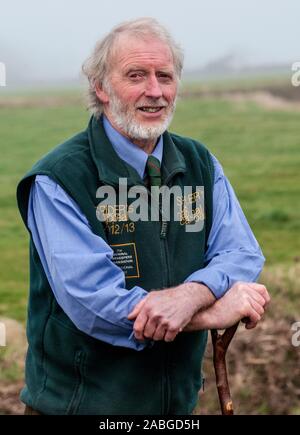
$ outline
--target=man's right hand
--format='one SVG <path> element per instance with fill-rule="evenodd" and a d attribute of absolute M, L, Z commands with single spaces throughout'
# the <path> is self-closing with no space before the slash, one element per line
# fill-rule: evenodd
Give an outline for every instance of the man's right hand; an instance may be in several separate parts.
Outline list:
<path fill-rule="evenodd" d="M 225 295 L 217 301 L 208 309 L 202 311 L 198 311 L 193 317 L 190 322 L 183 330 L 188 332 L 203 329 L 225 329 L 233 325 L 243 319 L 246 324 L 247 329 L 254 328 L 261 319 L 267 305 L 270 301 L 270 297 L 266 288 L 264 285 L 255 283 L 239 282 L 232 286 Z"/>

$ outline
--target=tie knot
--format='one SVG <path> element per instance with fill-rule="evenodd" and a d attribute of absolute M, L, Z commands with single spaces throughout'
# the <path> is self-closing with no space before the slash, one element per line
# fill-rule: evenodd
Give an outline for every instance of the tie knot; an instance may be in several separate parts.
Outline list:
<path fill-rule="evenodd" d="M 146 171 L 149 178 L 150 187 L 151 186 L 161 186 L 161 174 L 160 161 L 155 157 L 151 155 L 149 155 L 146 165 Z"/>

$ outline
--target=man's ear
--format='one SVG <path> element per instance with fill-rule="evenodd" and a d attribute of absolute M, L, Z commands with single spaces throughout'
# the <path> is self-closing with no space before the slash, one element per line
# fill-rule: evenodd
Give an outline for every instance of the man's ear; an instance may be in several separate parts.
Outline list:
<path fill-rule="evenodd" d="M 109 102 L 109 98 L 107 94 L 102 88 L 99 84 L 95 84 L 95 91 L 97 96 L 102 103 L 105 104 Z"/>

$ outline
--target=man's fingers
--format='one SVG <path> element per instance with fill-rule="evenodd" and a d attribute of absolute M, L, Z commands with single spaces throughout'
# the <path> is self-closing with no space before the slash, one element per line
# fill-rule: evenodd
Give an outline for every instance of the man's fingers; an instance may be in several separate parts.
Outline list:
<path fill-rule="evenodd" d="M 148 318 L 143 309 L 137 317 L 134 323 L 133 328 L 136 339 L 140 340 L 144 340 L 144 332 L 145 326 L 148 320 Z"/>
<path fill-rule="evenodd" d="M 264 309 L 261 305 L 261 304 L 252 299 L 250 302 L 251 305 L 258 315 L 259 314 L 261 316 L 263 315 L 265 310 Z"/>
<path fill-rule="evenodd" d="M 183 331 L 183 327 L 187 325 L 186 324 L 188 324 L 188 322 L 183 326 L 172 330 L 172 329 L 167 330 L 166 334 L 165 335 L 164 340 L 167 342 L 173 341 L 179 333 Z"/>
<path fill-rule="evenodd" d="M 246 321 L 246 326 L 244 326 L 248 329 L 251 329 L 255 327 L 257 323 L 261 320 L 261 315 L 257 312 L 255 308 L 253 308 L 252 303 L 254 304 L 256 303 L 252 301 L 251 304 L 252 308 L 248 314 L 247 318 L 242 320 Z M 260 305 L 258 304 L 257 304 L 258 306 Z"/>
<path fill-rule="evenodd" d="M 260 303 L 256 302 L 253 298 L 250 302 L 251 306 L 252 306 L 252 310 L 247 318 L 242 320 L 246 323 L 245 328 L 248 329 L 252 329 L 256 327 L 258 322 L 261 320 L 262 315 L 263 315 L 265 310 L 264 309 Z"/>
<path fill-rule="evenodd" d="M 137 306 L 136 306 L 133 311 L 129 314 L 127 318 L 129 319 L 127 320 L 134 320 L 137 316 L 138 315 L 140 310 L 139 310 Z"/>
<path fill-rule="evenodd" d="M 173 341 L 176 338 L 177 334 L 181 331 L 177 329 L 176 331 L 168 330 L 165 335 L 164 340 L 164 341 L 169 342 Z"/>
<path fill-rule="evenodd" d="M 156 341 L 164 340 L 165 341 L 169 342 L 174 340 L 178 334 L 178 333 L 182 332 L 183 328 L 175 329 L 171 330 L 167 327 L 163 325 L 155 325 L 148 320 L 147 324 L 144 330 L 144 335 L 146 338 L 150 338 Z M 154 332 L 152 332 L 153 330 L 154 328 Z"/>
<path fill-rule="evenodd" d="M 266 306 L 266 302 L 264 297 L 258 292 L 256 291 L 252 291 L 250 294 L 251 300 L 253 300 L 257 302 L 260 306 L 264 308 Z"/>
<path fill-rule="evenodd" d="M 153 335 L 153 340 L 157 341 L 164 340 L 165 335 L 166 333 L 166 329 L 163 325 L 157 327 L 154 334 Z"/>
<path fill-rule="evenodd" d="M 246 322 L 245 328 L 248 329 L 252 329 L 256 327 L 258 322 L 248 322 L 247 324 Z"/>
<path fill-rule="evenodd" d="M 147 323 L 146 323 L 144 328 L 143 335 L 146 338 L 151 339 L 155 339 L 154 336 L 156 333 L 156 332 L 158 329 L 156 322 L 151 319 L 148 318 Z"/>
<path fill-rule="evenodd" d="M 257 283 L 248 283 L 249 287 L 250 287 L 258 292 L 265 300 L 265 304 L 268 304 L 270 301 L 270 297 L 267 289 L 264 285 Z"/>
<path fill-rule="evenodd" d="M 140 302 L 136 304 L 134 308 L 128 316 L 128 320 L 134 320 L 138 315 L 146 301 L 146 296 L 145 298 L 140 301 Z"/>

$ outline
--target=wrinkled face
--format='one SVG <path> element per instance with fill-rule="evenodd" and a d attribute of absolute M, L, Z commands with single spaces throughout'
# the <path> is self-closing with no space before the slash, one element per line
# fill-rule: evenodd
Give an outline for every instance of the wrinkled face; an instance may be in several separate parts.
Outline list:
<path fill-rule="evenodd" d="M 158 138 L 167 128 L 171 121 L 175 106 L 177 91 L 177 81 L 171 49 L 163 42 L 153 38 L 145 40 L 123 35 L 118 42 L 113 58 L 110 72 L 98 96 L 103 103 L 104 112 L 116 129 L 133 140 L 153 140 Z"/>

